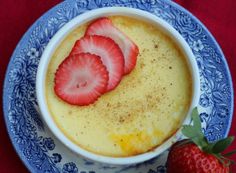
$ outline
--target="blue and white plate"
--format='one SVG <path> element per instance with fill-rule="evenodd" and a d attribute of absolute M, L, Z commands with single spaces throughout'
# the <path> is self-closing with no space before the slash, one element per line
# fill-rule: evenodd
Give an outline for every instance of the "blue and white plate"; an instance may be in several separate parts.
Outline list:
<path fill-rule="evenodd" d="M 33 26 L 28 30 L 17 46 L 11 58 L 7 71 L 5 79 L 3 101 L 3 106 L 6 123 L 10 137 L 15 148 L 20 157 L 31 172 L 36 172 L 51 173 L 55 172 L 72 173 L 165 173 L 166 152 L 159 157 L 141 164 L 125 167 L 120 167 L 106 166 L 86 160 L 73 153 L 66 148 L 54 137 L 41 120 L 36 99 L 35 90 L 35 85 L 36 73 L 41 54 L 48 42 L 61 27 L 76 16 L 89 10 L 103 7 L 114 6 L 123 6 L 136 8 L 151 12 L 171 24 L 186 40 L 192 49 L 197 61 L 200 73 L 201 83 L 201 94 L 198 106 L 202 122 L 203 130 L 207 138 L 212 141 L 225 137 L 228 133 L 232 119 L 233 105 L 233 91 L 230 73 L 224 56 L 216 41 L 204 26 L 192 15 L 181 7 L 170 1 L 166 0 L 68 0 L 57 5 L 35 22 Z"/>

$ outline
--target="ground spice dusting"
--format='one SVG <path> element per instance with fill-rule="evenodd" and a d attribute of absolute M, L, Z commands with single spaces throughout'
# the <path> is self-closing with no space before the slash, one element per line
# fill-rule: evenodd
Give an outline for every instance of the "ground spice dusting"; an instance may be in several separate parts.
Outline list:
<path fill-rule="evenodd" d="M 120 116 L 119 121 L 120 123 L 124 123 L 126 121 L 121 117 Z"/>
<path fill-rule="evenodd" d="M 152 59 L 151 61 L 153 64 L 156 60 L 157 59 Z"/>

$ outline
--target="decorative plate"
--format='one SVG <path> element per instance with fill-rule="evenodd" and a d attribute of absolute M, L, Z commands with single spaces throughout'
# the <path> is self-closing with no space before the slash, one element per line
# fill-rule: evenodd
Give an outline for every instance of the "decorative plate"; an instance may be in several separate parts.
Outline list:
<path fill-rule="evenodd" d="M 3 106 L 6 123 L 11 140 L 17 152 L 22 160 L 31 172 L 55 173 L 53 172 L 73 173 L 165 173 L 165 165 L 167 152 L 156 158 L 141 164 L 123 167 L 117 167 L 105 165 L 93 162 L 80 157 L 70 151 L 55 138 L 43 123 L 40 116 L 35 93 L 35 83 L 37 67 L 42 53 L 48 42 L 61 27 L 76 16 L 89 10 L 103 7 L 114 6 L 123 6 L 136 8 L 151 12 L 171 24 L 186 40 L 190 46 L 196 58 L 200 72 L 201 84 L 201 93 L 199 103 L 200 116 L 202 121 L 203 130 L 207 138 L 212 141 L 225 137 L 228 133 L 231 123 L 233 108 L 233 91 L 230 73 L 224 56 L 216 41 L 208 31 L 195 17 L 178 5 L 168 0 L 71 0 L 67 0 L 54 7 L 34 23 L 32 27 L 28 30 L 19 43 L 12 56 L 8 67 L 5 79 L 3 99 Z"/>

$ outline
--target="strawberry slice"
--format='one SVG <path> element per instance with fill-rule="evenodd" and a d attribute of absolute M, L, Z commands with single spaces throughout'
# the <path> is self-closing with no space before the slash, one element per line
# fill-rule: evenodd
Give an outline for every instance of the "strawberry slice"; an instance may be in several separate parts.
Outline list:
<path fill-rule="evenodd" d="M 112 21 L 108 18 L 104 17 L 102 18 L 100 18 L 92 22 L 88 27 L 86 31 L 85 35 L 99 35 L 111 38 L 112 39 L 118 44 L 121 49 L 124 56 L 125 61 L 125 65 L 124 72 L 126 74 L 130 73 L 135 66 L 136 65 L 137 57 L 139 53 L 139 50 L 136 44 L 125 34 L 113 25 Z"/>
<path fill-rule="evenodd" d="M 118 45 L 111 39 L 106 37 L 100 36 L 86 36 L 75 42 L 76 43 L 71 52 L 71 55 L 74 55 L 78 53 L 85 52 L 97 55 L 100 57 L 103 63 L 106 67 L 109 74 L 109 78 L 107 87 L 107 91 L 109 91 L 115 88 L 119 83 L 120 82 L 124 72 L 124 58 L 122 53 Z"/>
<path fill-rule="evenodd" d="M 88 105 L 95 102 L 106 90 L 107 85 L 108 81 L 108 73 L 99 56 L 94 55 L 87 53 L 80 53 L 82 54 L 71 55 L 66 58 L 59 66 L 56 72 L 54 81 L 55 85 L 54 86 L 54 90 L 57 96 L 66 102 L 73 105 L 78 105 L 82 106 L 84 105 Z"/>

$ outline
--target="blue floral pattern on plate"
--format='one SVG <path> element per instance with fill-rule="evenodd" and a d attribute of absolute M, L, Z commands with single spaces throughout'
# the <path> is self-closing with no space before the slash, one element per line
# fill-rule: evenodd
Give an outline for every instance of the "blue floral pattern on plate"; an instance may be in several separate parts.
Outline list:
<path fill-rule="evenodd" d="M 204 26 L 193 16 L 188 12 L 179 6 L 172 2 L 167 0 L 67 0 L 53 8 L 39 19 L 35 23 L 26 33 L 17 46 L 11 59 L 8 68 L 5 79 L 3 103 L 5 119 L 9 134 L 13 144 L 20 157 L 31 172 L 58 173 L 56 172 L 69 173 L 121 173 L 125 172 L 132 173 L 162 173 L 166 172 L 165 164 L 168 152 L 164 152 L 161 156 L 140 164 L 123 167 L 117 167 L 100 164 L 87 160 L 76 155 L 63 146 L 50 132 L 41 120 L 35 94 L 35 82 L 37 69 L 41 54 L 49 41 L 59 29 L 76 16 L 89 10 L 103 7 L 114 6 L 123 6 L 141 9 L 152 13 L 163 19 L 173 26 L 185 39 L 190 46 L 196 58 L 200 72 L 201 86 L 201 93 L 198 107 L 200 111 L 200 115 L 205 135 L 211 141 L 219 139 L 227 135 L 231 123 L 233 107 L 233 92 L 231 78 L 223 53 L 214 39 Z"/>

